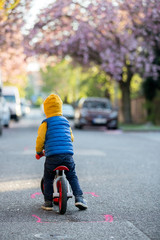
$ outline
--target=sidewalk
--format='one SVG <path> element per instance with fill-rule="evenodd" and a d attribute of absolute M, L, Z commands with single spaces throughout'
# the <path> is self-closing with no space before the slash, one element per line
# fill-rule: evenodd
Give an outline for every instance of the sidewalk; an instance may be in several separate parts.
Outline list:
<path fill-rule="evenodd" d="M 150 123 L 146 123 L 146 124 L 121 124 L 119 125 L 119 129 L 120 129 L 125 132 L 129 131 L 128 132 L 132 131 L 135 132 L 160 132 L 160 126 L 156 126 Z"/>

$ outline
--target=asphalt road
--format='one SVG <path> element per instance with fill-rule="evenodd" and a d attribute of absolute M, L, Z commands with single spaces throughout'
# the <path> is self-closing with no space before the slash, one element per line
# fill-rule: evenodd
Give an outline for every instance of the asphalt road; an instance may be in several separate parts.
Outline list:
<path fill-rule="evenodd" d="M 160 240 L 160 133 L 124 133 L 120 131 L 106 131 L 104 127 L 96 128 L 86 128 L 83 130 L 73 130 L 75 138 L 74 147 L 75 153 L 74 157 L 76 164 L 77 174 L 86 199 L 88 202 L 88 209 L 85 211 L 79 211 L 74 205 L 74 199 L 69 199 L 66 215 L 59 215 L 57 206 L 54 207 L 54 211 L 50 212 L 46 212 L 40 208 L 43 201 L 43 197 L 40 190 L 40 180 L 43 173 L 43 168 L 44 158 L 38 161 L 34 158 L 35 152 L 35 144 L 38 126 L 41 122 L 43 118 L 39 112 L 32 112 L 29 117 L 23 119 L 18 123 L 11 123 L 10 129 L 4 129 L 3 135 L 0 139 L 0 240 L 34 240 L 38 239 L 53 240 L 150 240 Z"/>

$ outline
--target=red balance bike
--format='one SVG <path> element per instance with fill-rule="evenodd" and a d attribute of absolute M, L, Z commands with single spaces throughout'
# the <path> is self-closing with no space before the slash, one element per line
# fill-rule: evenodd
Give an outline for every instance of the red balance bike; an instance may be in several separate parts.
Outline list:
<path fill-rule="evenodd" d="M 61 214 L 65 214 L 67 207 L 67 201 L 68 199 L 73 197 L 73 195 L 69 183 L 66 178 L 64 171 L 69 171 L 69 169 L 65 166 L 59 166 L 52 171 L 55 171 L 56 173 L 53 183 L 53 200 L 54 204 L 59 206 L 59 213 Z M 42 177 L 41 182 L 41 190 L 44 195 L 44 180 Z M 36 159 L 40 159 L 41 157 L 45 156 L 45 152 L 42 152 L 44 153 L 40 155 L 36 154 Z"/>

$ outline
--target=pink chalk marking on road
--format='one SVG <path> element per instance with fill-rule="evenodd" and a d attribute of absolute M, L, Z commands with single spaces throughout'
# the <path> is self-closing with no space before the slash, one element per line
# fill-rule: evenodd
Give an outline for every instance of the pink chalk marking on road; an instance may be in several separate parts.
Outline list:
<path fill-rule="evenodd" d="M 38 219 L 37 222 L 38 223 L 42 223 L 41 218 L 35 215 L 31 215 L 34 217 Z"/>
<path fill-rule="evenodd" d="M 95 197 L 99 197 L 99 195 L 96 195 L 95 192 L 84 192 L 84 194 L 90 194 Z"/>
<path fill-rule="evenodd" d="M 36 195 L 41 195 L 41 192 L 37 192 L 31 195 L 32 200 L 34 198 L 35 198 Z"/>
<path fill-rule="evenodd" d="M 113 216 L 111 215 L 103 215 L 105 219 L 106 220 L 100 221 L 87 221 L 89 222 L 85 221 L 85 223 L 102 223 L 109 222 L 109 223 L 113 222 Z"/>
<path fill-rule="evenodd" d="M 35 222 L 40 223 L 58 223 L 56 222 L 49 222 L 45 221 L 43 222 L 40 217 L 36 216 L 38 215 L 33 215 L 31 216 L 37 219 L 37 221 Z"/>
<path fill-rule="evenodd" d="M 113 216 L 111 215 L 103 215 L 105 219 L 106 220 L 100 221 L 78 221 L 81 223 L 102 223 L 109 222 L 109 223 L 113 222 Z M 41 218 L 36 215 L 32 215 L 33 217 L 37 219 L 37 221 L 35 222 L 40 223 L 60 223 L 58 222 L 45 222 L 47 221 L 43 222 L 41 219 Z"/>
<path fill-rule="evenodd" d="M 111 215 L 104 215 L 105 219 L 105 222 L 113 222 L 113 216 Z"/>
<path fill-rule="evenodd" d="M 84 194 L 89 194 L 95 197 L 99 197 L 99 195 L 96 195 L 95 192 L 84 192 Z M 31 195 L 32 200 L 34 198 L 35 198 L 36 195 L 41 195 L 43 193 L 39 192 L 37 192 Z"/>

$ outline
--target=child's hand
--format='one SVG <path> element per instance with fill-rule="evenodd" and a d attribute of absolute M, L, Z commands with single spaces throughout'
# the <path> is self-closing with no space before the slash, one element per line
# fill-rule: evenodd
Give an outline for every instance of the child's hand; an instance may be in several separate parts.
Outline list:
<path fill-rule="evenodd" d="M 35 158 L 36 156 L 37 161 L 38 160 L 42 157 L 45 156 L 45 151 L 44 150 L 40 153 L 36 153 Z"/>

